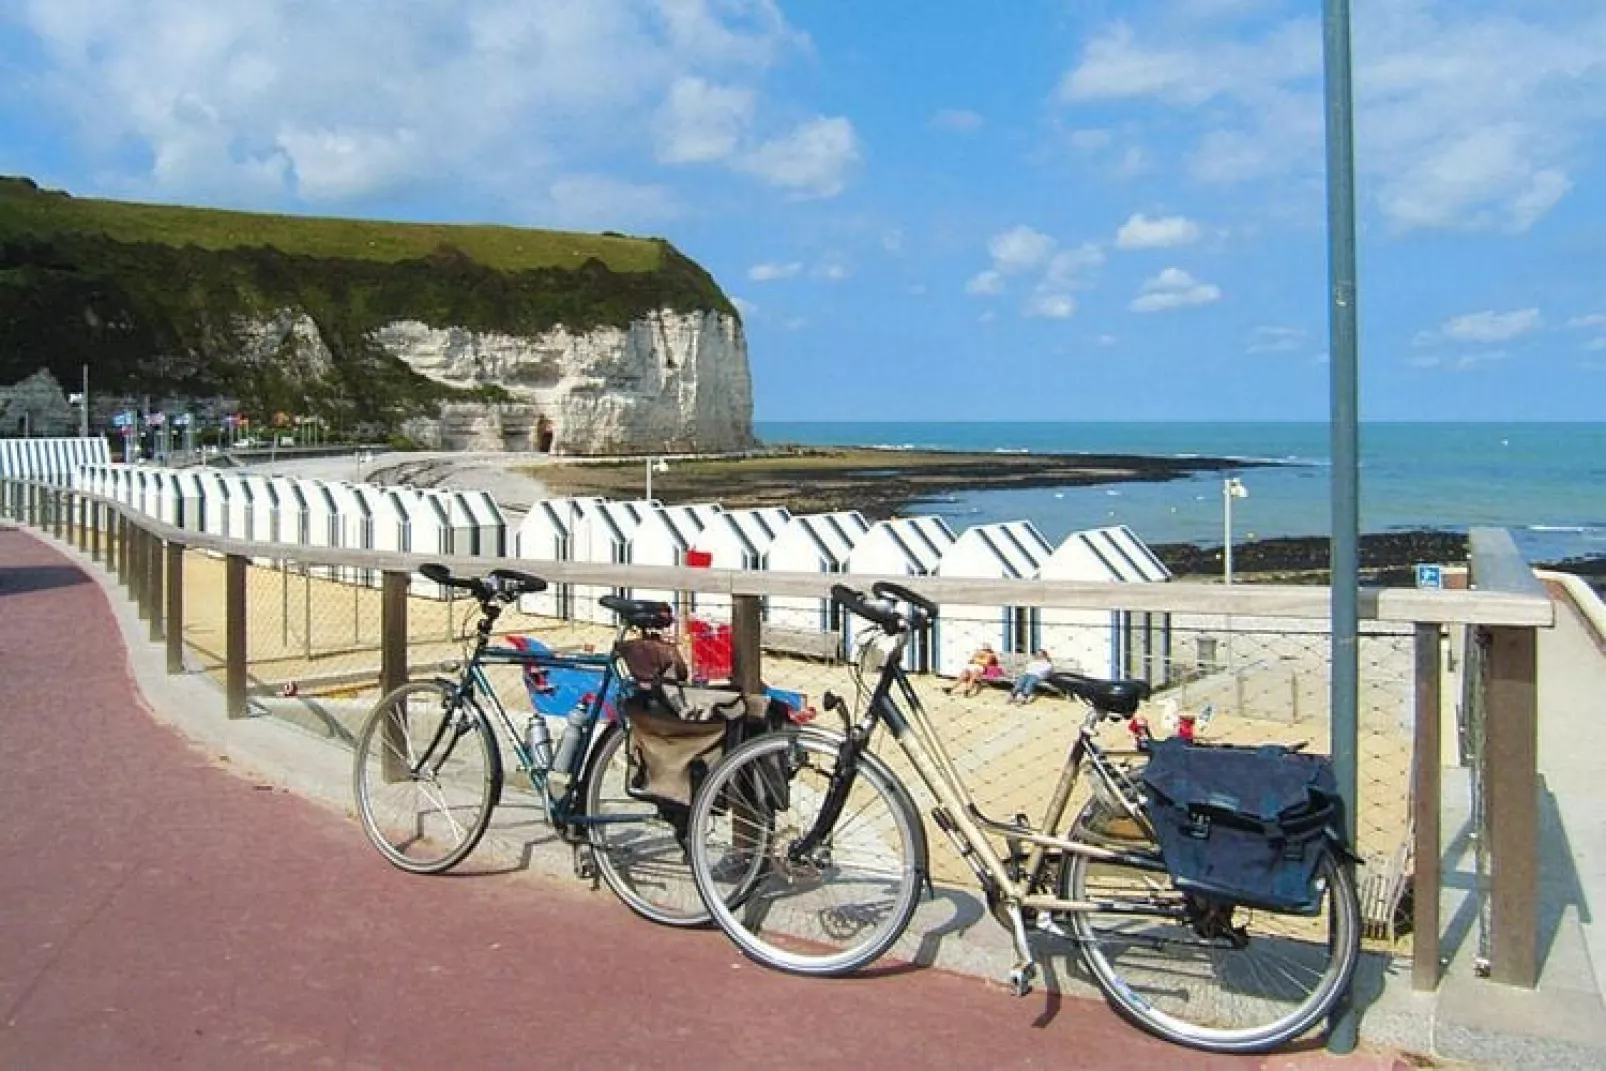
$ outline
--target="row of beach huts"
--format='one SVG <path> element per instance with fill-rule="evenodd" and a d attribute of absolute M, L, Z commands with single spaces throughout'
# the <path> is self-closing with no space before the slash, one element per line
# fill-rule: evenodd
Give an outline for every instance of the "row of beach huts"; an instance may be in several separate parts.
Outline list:
<path fill-rule="evenodd" d="M 1028 521 L 978 524 L 957 533 L 939 516 L 913 516 L 871 523 L 853 511 L 793 515 L 784 508 L 726 509 L 716 504 L 677 505 L 580 497 L 538 501 L 514 526 L 488 492 L 364 484 L 198 468 L 170 469 L 97 460 L 76 465 L 69 480 L 76 489 L 123 502 L 171 526 L 222 537 L 265 543 L 428 554 L 525 558 L 537 574 L 543 561 L 674 566 L 819 574 L 902 576 L 1134 583 L 1165 582 L 1171 575 L 1143 542 L 1124 525 L 1074 532 L 1055 547 Z M 1113 675 L 1169 664 L 1169 624 L 1164 615 L 1090 609 L 944 605 L 937 628 L 912 651 L 913 666 L 952 675 L 983 641 L 1004 652 L 1027 652 L 1043 647 L 1087 673 Z M 825 639 L 836 654 L 850 651 L 854 624 L 825 598 L 773 595 L 764 600 L 767 630 Z M 616 588 L 556 583 L 521 606 L 526 612 L 581 621 L 611 622 L 596 600 Z M 728 597 L 637 588 L 625 594 L 674 602 L 704 621 L 729 621 Z M 317 573 L 350 583 L 378 584 L 373 570 L 324 568 Z M 432 584 L 416 579 L 416 594 L 439 595 Z M 263 565 L 289 557 L 281 552 L 258 559 Z"/>

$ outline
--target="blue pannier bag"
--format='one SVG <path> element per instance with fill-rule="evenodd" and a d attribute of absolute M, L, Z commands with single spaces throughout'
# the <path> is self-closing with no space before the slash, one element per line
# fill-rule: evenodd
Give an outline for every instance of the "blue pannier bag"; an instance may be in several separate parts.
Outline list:
<path fill-rule="evenodd" d="M 1342 805 L 1329 759 L 1275 745 L 1252 747 L 1189 744 L 1175 737 L 1149 743 L 1150 759 L 1142 775 L 1146 790 L 1146 811 L 1157 838 L 1166 869 L 1179 889 L 1214 901 L 1289 913 L 1317 913 L 1322 903 L 1315 876 L 1323 858 L 1332 850 L 1348 856 Z"/>

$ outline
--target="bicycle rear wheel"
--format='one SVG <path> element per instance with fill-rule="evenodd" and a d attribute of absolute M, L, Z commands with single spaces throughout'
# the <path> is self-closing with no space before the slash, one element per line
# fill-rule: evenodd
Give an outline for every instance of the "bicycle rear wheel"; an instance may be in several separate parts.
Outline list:
<path fill-rule="evenodd" d="M 599 873 L 610 889 L 632 910 L 653 922 L 680 927 L 705 925 L 710 917 L 697 891 L 684 846 L 684 834 L 663 817 L 656 803 L 633 798 L 626 790 L 629 782 L 628 735 L 622 725 L 608 726 L 595 748 L 585 790 L 585 826 Z"/>
<path fill-rule="evenodd" d="M 914 912 L 926 867 L 925 840 L 917 809 L 891 771 L 875 755 L 863 754 L 844 805 L 825 839 L 804 856 L 792 850 L 816 823 L 837 770 L 840 738 L 817 732 L 788 731 L 759 737 L 734 750 L 716 766 L 693 802 L 691 821 L 691 862 L 697 886 L 716 923 L 748 956 L 770 967 L 805 975 L 841 975 L 857 969 L 881 956 L 902 934 Z"/>
<path fill-rule="evenodd" d="M 1084 959 L 1105 995 L 1121 1011 L 1158 1036 L 1195 1049 L 1235 1053 L 1270 1051 L 1304 1034 L 1326 1017 L 1347 987 L 1359 955 L 1359 910 L 1353 879 L 1330 854 L 1317 874 L 1323 897 L 1315 915 L 1290 915 L 1240 907 L 1187 911 L 1186 895 L 1174 888 L 1166 874 L 1068 854 L 1061 877 L 1062 897 L 1111 905 L 1121 912 L 1074 912 L 1070 919 Z M 1080 813 L 1072 837 L 1138 852 L 1155 850 L 1152 841 L 1129 819 L 1111 816 L 1105 805 L 1094 799 Z"/>
<path fill-rule="evenodd" d="M 354 790 L 362 825 L 370 841 L 395 866 L 414 873 L 438 873 L 451 868 L 473 851 L 483 835 L 500 794 L 503 772 L 494 732 L 481 711 L 471 703 L 455 703 L 456 688 L 444 681 L 407 683 L 382 698 L 368 717 L 355 744 Z"/>

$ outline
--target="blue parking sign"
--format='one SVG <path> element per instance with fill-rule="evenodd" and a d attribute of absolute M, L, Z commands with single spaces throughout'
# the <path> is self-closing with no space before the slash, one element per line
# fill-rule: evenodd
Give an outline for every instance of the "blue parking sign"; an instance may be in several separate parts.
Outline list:
<path fill-rule="evenodd" d="M 1415 569 L 1415 577 L 1416 587 L 1427 589 L 1441 589 L 1443 585 L 1442 566 L 1437 564 L 1416 564 Z"/>

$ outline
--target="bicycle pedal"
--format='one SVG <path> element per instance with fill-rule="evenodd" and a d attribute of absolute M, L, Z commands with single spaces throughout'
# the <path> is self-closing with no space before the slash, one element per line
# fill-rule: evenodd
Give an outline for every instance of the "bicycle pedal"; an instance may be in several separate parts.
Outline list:
<path fill-rule="evenodd" d="M 595 858 L 589 845 L 575 845 L 573 851 L 573 866 L 576 879 L 590 881 L 595 884 L 598 877 L 598 872 Z"/>
<path fill-rule="evenodd" d="M 1026 997 L 1032 990 L 1036 967 L 1035 963 L 1029 963 L 1015 967 L 1011 970 L 1008 977 L 1008 984 L 1011 994 L 1017 997 Z"/>

